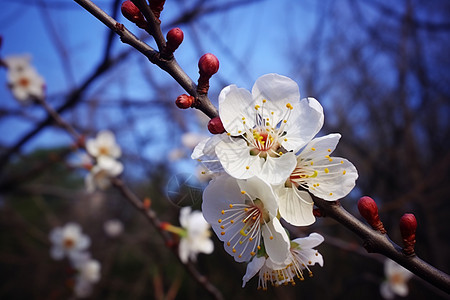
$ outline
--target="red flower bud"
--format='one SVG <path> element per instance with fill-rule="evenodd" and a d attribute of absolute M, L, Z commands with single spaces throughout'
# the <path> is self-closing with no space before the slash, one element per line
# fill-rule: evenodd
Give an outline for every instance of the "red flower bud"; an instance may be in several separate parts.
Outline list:
<path fill-rule="evenodd" d="M 399 223 L 401 235 L 402 235 L 404 247 L 403 252 L 408 255 L 414 255 L 414 249 L 415 241 L 416 243 L 415 237 L 417 226 L 417 222 L 415 216 L 412 214 L 404 214 L 401 218 Z"/>
<path fill-rule="evenodd" d="M 221 117 L 215 117 L 210 120 L 208 124 L 208 130 L 213 134 L 220 134 L 225 132 L 225 130 L 220 118 Z"/>
<path fill-rule="evenodd" d="M 179 46 L 182 42 L 184 37 L 183 31 L 179 28 L 173 28 L 168 32 L 166 37 L 167 39 L 167 46 L 166 44 L 167 50 L 168 52 L 173 53 Z"/>
<path fill-rule="evenodd" d="M 192 106 L 195 100 L 196 99 L 192 96 L 185 94 L 181 94 L 183 95 L 178 96 L 175 103 L 176 103 L 177 107 L 181 108 L 182 109 L 186 109 Z"/>
<path fill-rule="evenodd" d="M 209 78 L 218 71 L 219 67 L 219 62 L 216 56 L 210 53 L 208 53 L 203 55 L 200 59 L 198 63 L 199 71 L 201 77 L 205 77 Z"/>
<path fill-rule="evenodd" d="M 145 28 L 147 26 L 147 22 L 137 6 L 132 2 L 132 1 L 128 0 L 124 2 L 123 2 L 121 7 L 121 11 L 124 17 L 128 19 L 130 21 L 134 23 L 139 27 L 141 28 Z"/>
<path fill-rule="evenodd" d="M 383 234 L 387 232 L 384 228 L 383 224 L 380 220 L 379 218 L 378 209 L 377 205 L 373 199 L 367 196 L 364 196 L 359 199 L 357 206 L 360 213 L 369 224 L 374 229 L 381 232 Z"/>
<path fill-rule="evenodd" d="M 165 1 L 166 0 L 150 0 L 149 3 L 150 8 L 152 11 L 157 20 L 158 23 L 161 23 L 160 18 L 160 14 L 164 7 Z"/>

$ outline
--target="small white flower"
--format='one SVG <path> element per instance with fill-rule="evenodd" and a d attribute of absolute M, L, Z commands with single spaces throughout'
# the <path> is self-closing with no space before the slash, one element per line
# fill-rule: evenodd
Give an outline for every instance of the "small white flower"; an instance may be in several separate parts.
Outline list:
<path fill-rule="evenodd" d="M 206 221 L 200 211 L 191 211 L 191 207 L 183 207 L 180 212 L 179 220 L 181 225 L 185 230 L 185 234 L 181 236 L 181 239 L 179 245 L 179 255 L 182 262 L 187 263 L 189 259 L 192 261 L 196 261 L 197 253 L 202 253 L 209 254 L 213 252 L 214 248 L 213 242 L 210 238 L 211 235 L 210 230 L 210 225 Z"/>
<path fill-rule="evenodd" d="M 209 145 L 214 147 L 215 154 L 226 172 L 237 179 L 245 179 L 256 176 L 271 184 L 279 184 L 285 181 L 294 169 L 296 164 L 295 153 L 311 140 L 323 125 L 323 114 L 322 107 L 313 97 L 301 100 L 297 84 L 289 78 L 276 74 L 268 74 L 259 78 L 255 83 L 251 93 L 244 89 L 231 85 L 224 88 L 219 95 L 219 115 L 227 133 L 222 134 L 221 141 L 217 140 Z M 193 159 L 201 159 L 205 152 L 212 152 L 205 142 L 201 147 L 203 151 L 198 151 L 193 155 Z"/>
<path fill-rule="evenodd" d="M 313 213 L 313 200 L 307 191 L 324 200 L 333 201 L 337 200 L 347 195 L 353 188 L 358 177 L 357 171 L 353 164 L 344 158 L 334 157 L 329 156 L 334 150 L 340 138 L 340 134 L 328 134 L 330 135 L 314 139 L 305 146 L 297 156 L 297 164 L 295 168 L 284 185 L 276 189 L 279 199 L 280 214 L 285 220 L 293 225 L 300 226 L 304 226 L 312 224 L 315 220 Z"/>
<path fill-rule="evenodd" d="M 84 298 L 90 296 L 92 292 L 93 284 L 99 282 L 101 275 L 101 265 L 97 260 L 88 258 L 77 263 L 76 268 L 78 272 L 75 280 L 75 284 L 74 291 L 77 297 Z"/>
<path fill-rule="evenodd" d="M 56 260 L 61 260 L 66 256 L 71 259 L 77 257 L 78 254 L 88 248 L 90 244 L 90 238 L 86 235 L 82 234 L 81 228 L 78 224 L 74 223 L 69 223 L 62 227 L 58 227 L 53 229 L 50 233 L 49 237 L 52 244 L 51 252 L 50 253 L 52 258 Z"/>
<path fill-rule="evenodd" d="M 106 156 L 118 159 L 121 155 L 121 150 L 120 146 L 116 143 L 115 134 L 108 130 L 103 130 L 98 133 L 95 139 L 88 139 L 86 142 L 86 149 L 91 156 L 98 158 L 102 156 Z"/>
<path fill-rule="evenodd" d="M 104 190 L 108 188 L 111 184 L 111 178 L 115 177 L 121 174 L 123 170 L 123 164 L 110 157 L 106 156 L 101 156 L 97 158 L 97 164 L 92 167 L 90 171 L 87 175 L 85 179 L 86 190 L 90 193 L 94 192 L 98 188 Z"/>
<path fill-rule="evenodd" d="M 243 287 L 245 287 L 246 283 L 255 275 L 259 272 L 258 288 L 267 289 L 268 282 L 275 286 L 290 283 L 295 286 L 295 278 L 304 279 L 303 275 L 305 268 L 308 272 L 309 276 L 312 276 L 312 272 L 307 268 L 317 263 L 321 266 L 323 266 L 323 256 L 316 250 L 312 248 L 315 247 L 322 243 L 324 239 L 320 234 L 313 233 L 309 236 L 304 238 L 298 238 L 292 241 L 291 242 L 290 254 L 284 263 L 277 263 L 273 262 L 270 256 L 266 257 L 266 256 L 255 257 L 247 266 L 247 271 L 243 278 Z"/>
<path fill-rule="evenodd" d="M 211 225 L 219 239 L 224 242 L 225 249 L 237 262 L 249 261 L 261 248 L 262 243 L 268 255 L 276 262 L 284 262 L 289 252 L 289 239 L 277 216 L 278 207 L 276 199 L 270 186 L 260 179 L 255 177 L 244 180 L 238 180 L 226 174 L 222 174 L 211 181 L 204 191 L 202 209 L 205 218 Z"/>
<path fill-rule="evenodd" d="M 110 237 L 114 238 L 117 237 L 122 234 L 123 230 L 123 224 L 120 220 L 116 219 L 112 219 L 107 221 L 104 223 L 104 230 L 106 234 Z"/>
<path fill-rule="evenodd" d="M 407 296 L 409 291 L 407 283 L 409 279 L 413 276 L 413 273 L 403 267 L 394 261 L 389 259 L 386 259 L 384 266 L 385 275 L 387 279 L 380 286 L 380 292 L 383 298 L 388 299 L 393 299 L 397 295 L 403 297 Z"/>
<path fill-rule="evenodd" d="M 45 94 L 45 82 L 44 80 L 30 63 L 31 59 L 30 56 L 15 56 L 4 59 L 4 62 L 8 69 L 7 78 L 9 87 L 14 97 L 20 101 L 25 101 L 34 98 L 44 98 Z"/>

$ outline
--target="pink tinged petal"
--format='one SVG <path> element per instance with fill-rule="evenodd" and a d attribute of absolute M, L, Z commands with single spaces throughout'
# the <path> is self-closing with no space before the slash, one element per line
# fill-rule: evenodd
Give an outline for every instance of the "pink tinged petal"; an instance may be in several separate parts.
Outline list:
<path fill-rule="evenodd" d="M 232 176 L 238 179 L 246 179 L 261 173 L 261 169 L 264 159 L 257 156 L 252 156 L 246 143 L 244 139 L 234 139 L 227 141 L 222 141 L 218 143 L 215 149 L 217 155 L 225 171 Z"/>
<path fill-rule="evenodd" d="M 292 242 L 298 244 L 301 249 L 311 249 L 319 245 L 324 241 L 324 237 L 321 235 L 317 233 L 312 233 L 307 237 L 294 239 Z"/>
<path fill-rule="evenodd" d="M 290 103 L 293 104 L 299 101 L 300 97 L 300 94 L 298 86 L 296 82 L 289 78 L 278 74 L 267 74 L 258 78 L 252 89 L 252 93 L 255 105 L 259 105 L 264 108 L 264 110 L 267 114 L 264 113 L 264 117 L 271 116 L 277 123 L 281 121 L 287 110 L 286 104 Z M 263 100 L 267 100 L 267 102 L 263 104 Z"/>
<path fill-rule="evenodd" d="M 257 176 L 267 182 L 275 185 L 280 184 L 286 181 L 289 177 L 292 172 L 295 168 L 297 164 L 297 160 L 294 153 L 289 152 L 284 154 L 279 157 L 275 157 L 267 156 L 266 159 L 262 165 L 261 171 L 254 174 Z"/>
<path fill-rule="evenodd" d="M 255 124 L 255 115 L 253 105 L 254 107 L 252 96 L 249 91 L 242 88 L 238 88 L 234 85 L 231 85 L 224 88 L 219 95 L 219 112 L 220 118 L 226 131 L 232 135 L 240 135 L 244 133 L 246 128 L 252 128 Z"/>
<path fill-rule="evenodd" d="M 246 283 L 252 278 L 256 275 L 263 266 L 266 260 L 266 258 L 264 257 L 255 257 L 252 261 L 248 263 L 245 275 L 243 277 L 243 283 L 242 287 L 245 287 Z"/>
<path fill-rule="evenodd" d="M 319 132 L 323 125 L 324 119 L 323 109 L 319 102 L 313 98 L 306 98 L 298 102 L 292 103 L 293 108 L 283 130 L 287 133 L 282 141 L 282 146 L 289 151 L 297 152 L 305 145 Z"/>
<path fill-rule="evenodd" d="M 306 226 L 310 225 L 315 222 L 315 218 L 313 214 L 313 201 L 310 195 L 305 191 L 299 191 L 296 187 L 289 188 L 281 187 L 278 194 L 279 200 L 279 210 L 281 217 L 291 224 L 295 226 Z"/>
<path fill-rule="evenodd" d="M 285 230 L 277 218 L 275 218 L 266 224 L 262 226 L 262 236 L 263 234 L 265 248 L 267 253 L 273 262 L 278 263 L 284 263 L 288 257 L 290 253 L 290 242 Z"/>

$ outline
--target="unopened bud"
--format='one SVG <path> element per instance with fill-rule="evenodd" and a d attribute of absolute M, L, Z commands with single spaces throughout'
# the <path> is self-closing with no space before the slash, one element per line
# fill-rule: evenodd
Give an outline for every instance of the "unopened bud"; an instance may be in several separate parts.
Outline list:
<path fill-rule="evenodd" d="M 199 60 L 198 64 L 200 76 L 203 76 L 209 78 L 218 71 L 219 67 L 219 62 L 216 56 L 210 53 L 207 53 L 202 56 Z"/>
<path fill-rule="evenodd" d="M 367 196 L 364 196 L 359 199 L 357 206 L 360 213 L 373 229 L 379 231 L 383 234 L 387 233 L 386 232 L 382 223 L 379 218 L 378 209 L 377 205 L 373 199 Z"/>
<path fill-rule="evenodd" d="M 403 247 L 403 252 L 408 255 L 414 255 L 414 248 L 416 240 L 415 239 L 417 226 L 417 222 L 415 216 L 412 214 L 404 214 L 401 218 L 399 223 L 401 235 L 403 240 L 404 248 Z"/>
<path fill-rule="evenodd" d="M 314 208 L 313 211 L 313 215 L 316 217 L 324 217 L 324 214 L 321 209 L 317 208 Z"/>
<path fill-rule="evenodd" d="M 186 109 L 192 106 L 195 100 L 196 99 L 192 96 L 185 94 L 181 94 L 183 95 L 178 96 L 175 103 L 176 103 L 177 107 L 182 109 Z"/>
<path fill-rule="evenodd" d="M 136 24 L 138 27 L 142 28 L 146 28 L 147 26 L 147 22 L 137 6 L 132 2 L 132 1 L 128 0 L 124 2 L 123 2 L 121 7 L 121 11 L 124 17 L 128 19 L 130 21 Z"/>
<path fill-rule="evenodd" d="M 166 46 L 167 48 L 167 52 L 173 53 L 180 45 L 182 43 L 184 36 L 183 31 L 179 28 L 172 28 L 167 34 L 166 39 L 167 37 L 167 42 Z"/>
<path fill-rule="evenodd" d="M 225 132 L 225 130 L 221 120 L 220 117 L 215 117 L 211 119 L 208 124 L 208 130 L 213 134 L 220 134 Z"/>

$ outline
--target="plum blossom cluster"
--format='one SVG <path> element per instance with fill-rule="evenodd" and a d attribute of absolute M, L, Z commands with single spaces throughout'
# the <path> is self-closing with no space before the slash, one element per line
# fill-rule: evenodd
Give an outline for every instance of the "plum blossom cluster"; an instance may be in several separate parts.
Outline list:
<path fill-rule="evenodd" d="M 89 296 L 92 291 L 93 285 L 99 281 L 101 276 L 100 272 L 101 266 L 97 260 L 91 258 L 90 254 L 87 250 L 91 242 L 89 237 L 82 233 L 81 227 L 75 223 L 68 223 L 62 227 L 57 227 L 52 230 L 49 235 L 49 238 L 52 244 L 50 252 L 51 257 L 56 260 L 61 260 L 65 257 L 69 259 L 71 265 L 77 272 L 75 279 L 74 292 L 77 297 L 84 298 Z"/>
<path fill-rule="evenodd" d="M 314 248 L 323 241 L 323 237 L 316 233 L 304 238 L 290 240 L 287 230 L 281 225 L 280 218 L 295 226 L 306 226 L 315 222 L 312 195 L 330 201 L 335 201 L 347 195 L 354 188 L 358 173 L 352 163 L 343 158 L 331 156 L 341 136 L 337 133 L 315 138 L 324 124 L 323 108 L 315 98 L 301 99 L 297 84 L 290 78 L 276 74 L 268 74 L 259 78 L 254 85 L 251 92 L 233 85 L 225 87 L 219 95 L 219 115 L 225 131 L 200 142 L 195 148 L 191 157 L 201 162 L 215 176 L 204 191 L 202 208 L 205 218 L 211 225 L 219 239 L 224 242 L 225 250 L 239 262 L 249 262 L 243 284 L 259 272 L 259 287 L 266 289 L 268 282 L 275 286 L 294 282 L 295 278 L 303 279 L 304 273 L 311 274 L 308 266 L 324 264 L 322 257 Z"/>
<path fill-rule="evenodd" d="M 413 273 L 403 267 L 394 261 L 390 259 L 386 259 L 384 263 L 384 272 L 387 279 L 381 283 L 380 288 L 380 293 L 384 299 L 393 299 L 397 296 L 404 297 L 408 296 L 409 290 L 407 283 L 413 276 Z"/>
<path fill-rule="evenodd" d="M 43 99 L 45 96 L 45 81 L 31 64 L 31 56 L 27 55 L 17 55 L 13 56 L 10 56 L 0 60 L 0 65 L 7 67 L 7 76 L 8 86 L 15 98 L 22 103 L 35 99 Z"/>
<path fill-rule="evenodd" d="M 111 131 L 103 130 L 98 133 L 95 139 L 91 138 L 86 141 L 86 149 L 89 155 L 95 158 L 95 164 L 90 167 L 90 171 L 85 179 L 86 188 L 88 192 L 92 192 L 98 189 L 104 190 L 109 187 L 111 183 L 110 179 L 121 174 L 123 170 L 123 164 L 117 160 L 121 155 L 121 148 L 116 142 L 115 136 Z"/>

